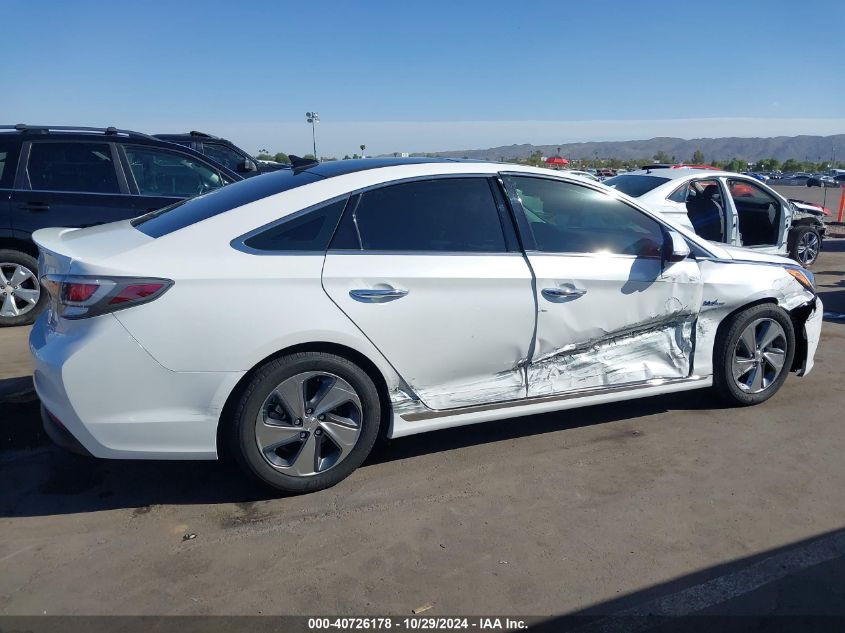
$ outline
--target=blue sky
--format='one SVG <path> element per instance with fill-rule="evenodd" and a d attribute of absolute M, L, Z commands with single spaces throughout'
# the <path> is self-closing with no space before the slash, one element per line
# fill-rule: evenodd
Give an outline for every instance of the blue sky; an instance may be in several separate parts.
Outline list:
<path fill-rule="evenodd" d="M 142 2 L 68 0 L 0 0 L 0 121 L 130 127 L 151 133 L 200 129 L 225 136 L 253 152 L 262 147 L 302 154 L 310 149 L 310 128 L 303 118 L 307 109 L 319 110 L 318 149 L 324 155 L 351 153 L 363 142 L 368 153 L 445 150 L 526 142 L 543 143 L 677 136 L 759 135 L 845 132 L 845 4 L 842 0 L 673 2 L 608 0 L 602 2 L 465 0 L 383 1 L 146 0 Z"/>

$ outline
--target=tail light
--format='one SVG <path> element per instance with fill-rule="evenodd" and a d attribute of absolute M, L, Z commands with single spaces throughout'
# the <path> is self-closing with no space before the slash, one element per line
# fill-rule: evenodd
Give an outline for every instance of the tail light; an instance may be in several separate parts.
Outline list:
<path fill-rule="evenodd" d="M 104 314 L 150 302 L 164 294 L 173 284 L 172 280 L 153 278 L 75 276 L 47 275 L 41 279 L 42 287 L 46 288 L 50 295 L 53 308 L 58 315 L 68 319 L 80 319 Z"/>

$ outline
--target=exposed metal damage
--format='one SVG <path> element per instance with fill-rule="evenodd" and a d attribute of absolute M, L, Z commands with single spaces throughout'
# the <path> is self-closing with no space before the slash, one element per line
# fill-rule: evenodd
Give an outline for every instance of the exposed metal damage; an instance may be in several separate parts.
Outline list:
<path fill-rule="evenodd" d="M 569 390 L 665 378 L 678 378 L 689 376 L 694 339 L 695 314 L 674 313 L 670 318 L 653 319 L 577 345 L 572 345 L 534 360 L 527 368 L 528 396 L 558 393 Z"/>
<path fill-rule="evenodd" d="M 545 354 L 528 363 L 523 359 L 517 360 L 513 368 L 482 380 L 442 386 L 436 390 L 415 390 L 411 387 L 394 389 L 391 393 L 391 402 L 398 415 L 429 410 L 455 409 L 490 402 L 501 402 L 586 388 L 659 379 L 682 378 L 690 375 L 696 316 L 688 312 L 677 312 L 668 317 L 656 318 Z"/>

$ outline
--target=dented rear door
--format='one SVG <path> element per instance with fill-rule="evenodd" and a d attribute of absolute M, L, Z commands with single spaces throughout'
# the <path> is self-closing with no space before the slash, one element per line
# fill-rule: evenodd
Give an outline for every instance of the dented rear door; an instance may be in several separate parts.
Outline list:
<path fill-rule="evenodd" d="M 524 365 L 533 337 L 535 310 L 530 269 L 518 248 L 512 228 L 513 241 L 507 239 L 494 184 L 488 177 L 454 177 L 416 180 L 366 191 L 350 200 L 325 260 L 322 286 L 334 302 L 376 346 L 425 405 L 433 409 L 447 409 L 525 398 L 526 392 Z"/>
<path fill-rule="evenodd" d="M 590 187 L 554 179 L 506 175 L 505 180 L 515 206 L 528 258 L 536 278 L 538 307 L 536 337 L 527 370 L 528 396 L 555 394 L 591 388 L 641 383 L 649 380 L 683 378 L 690 374 L 695 324 L 702 302 L 702 283 L 697 262 L 693 258 L 663 266 L 661 253 L 665 228 L 653 218 L 612 195 Z"/>

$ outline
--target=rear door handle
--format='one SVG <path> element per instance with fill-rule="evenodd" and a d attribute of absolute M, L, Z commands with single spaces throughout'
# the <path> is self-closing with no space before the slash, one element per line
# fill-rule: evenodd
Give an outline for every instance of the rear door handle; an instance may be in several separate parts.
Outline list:
<path fill-rule="evenodd" d="M 49 210 L 49 203 L 43 202 L 27 202 L 24 206 L 26 210 L 34 213 L 41 212 L 45 212 Z"/>
<path fill-rule="evenodd" d="M 568 299 L 572 299 L 580 297 L 587 293 L 587 289 L 580 289 L 573 286 L 565 286 L 567 287 L 546 288 L 542 289 L 541 293 L 543 297 L 552 302 Z"/>
<path fill-rule="evenodd" d="M 409 290 L 389 288 L 390 289 L 354 289 L 349 291 L 350 297 L 356 301 L 370 303 L 383 303 L 399 299 L 408 295 Z"/>

